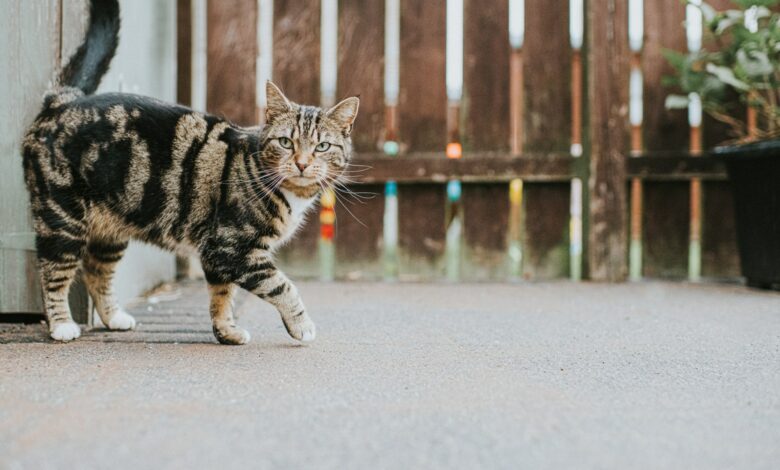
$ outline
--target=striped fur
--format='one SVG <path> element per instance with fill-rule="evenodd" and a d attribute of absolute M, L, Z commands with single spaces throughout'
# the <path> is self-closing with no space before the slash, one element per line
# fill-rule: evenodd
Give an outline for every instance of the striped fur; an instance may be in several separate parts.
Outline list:
<path fill-rule="evenodd" d="M 84 94 L 95 87 L 104 71 L 116 45 L 92 45 L 93 40 L 112 40 L 111 36 L 90 33 L 61 78 L 61 85 L 48 94 L 41 111 L 23 140 L 24 169 L 33 213 L 38 259 L 51 337 L 67 342 L 81 334 L 71 317 L 67 302 L 68 290 L 79 266 L 103 323 L 111 329 L 132 329 L 136 322 L 116 305 L 110 284 L 113 272 L 131 238 L 183 254 L 200 254 L 211 297 L 210 311 L 215 335 L 222 344 L 244 344 L 250 336 L 234 323 L 231 300 L 237 285 L 274 304 L 291 336 L 302 341 L 313 340 L 316 330 L 295 287 L 275 265 L 272 253 L 292 236 L 321 189 L 337 182 L 352 156 L 350 134 L 359 103 L 357 98 L 349 98 L 328 110 L 292 103 L 270 81 L 267 85 L 268 102 L 267 123 L 263 128 L 241 128 L 222 118 L 140 96 L 128 94 Z M 92 12 L 99 11 L 112 1 L 93 1 Z M 97 17 L 104 24 L 115 25 L 104 16 Z M 90 59 L 106 66 L 89 66 Z M 287 198 L 294 199 L 295 212 Z"/>

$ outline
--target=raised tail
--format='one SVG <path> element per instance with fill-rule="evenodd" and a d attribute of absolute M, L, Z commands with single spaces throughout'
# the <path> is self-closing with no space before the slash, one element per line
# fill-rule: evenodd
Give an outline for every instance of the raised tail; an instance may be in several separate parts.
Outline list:
<path fill-rule="evenodd" d="M 118 0 L 90 0 L 90 22 L 85 39 L 76 52 L 72 55 L 60 76 L 60 85 L 77 88 L 87 95 L 94 93 L 107 70 L 118 46 L 120 23 Z"/>

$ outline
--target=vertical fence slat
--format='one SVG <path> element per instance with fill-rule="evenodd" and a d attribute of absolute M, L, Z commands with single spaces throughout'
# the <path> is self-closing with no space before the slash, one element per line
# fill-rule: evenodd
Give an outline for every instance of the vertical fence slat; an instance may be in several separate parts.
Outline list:
<path fill-rule="evenodd" d="M 661 85 L 662 76 L 672 75 L 673 70 L 662 53 L 666 49 L 680 51 L 686 51 L 686 36 L 683 24 L 685 17 L 685 4 L 677 0 L 649 0 L 644 2 L 645 14 L 645 46 L 643 52 L 644 96 L 645 108 L 643 128 L 645 146 L 648 151 L 675 150 L 687 150 L 688 140 L 688 130 L 687 115 L 685 111 L 664 109 L 665 97 L 674 90 Z"/>
<path fill-rule="evenodd" d="M 662 77 L 673 74 L 673 70 L 662 53 L 666 49 L 682 52 L 687 51 L 685 26 L 686 6 L 677 0 L 645 1 L 646 40 L 643 57 L 645 111 L 643 132 L 646 150 L 651 151 L 688 150 L 689 129 L 686 110 L 666 110 L 664 103 L 666 96 L 674 91 L 661 85 Z M 687 262 L 689 223 L 688 182 L 646 182 L 644 189 L 643 239 L 643 268 L 645 277 L 660 277 L 683 278 L 687 271 Z"/>
<path fill-rule="evenodd" d="M 739 255 L 737 247 L 736 230 L 733 197 L 730 182 L 709 182 L 703 184 L 704 195 L 702 245 L 702 276 L 709 278 L 734 278 L 740 275 Z"/>
<path fill-rule="evenodd" d="M 570 184 L 537 183 L 524 185 L 524 212 L 525 218 L 523 242 L 523 278 L 539 280 L 568 277 L 569 269 L 569 230 Z"/>
<path fill-rule="evenodd" d="M 192 49 L 191 38 L 192 32 L 191 9 L 191 0 L 177 0 L 177 17 L 176 21 L 177 25 L 177 54 L 176 58 L 177 64 L 177 84 L 176 95 L 178 103 L 188 106 L 191 104 L 191 83 Z"/>
<path fill-rule="evenodd" d="M 445 74 L 446 2 L 442 1 L 433 2 L 425 0 L 401 0 L 401 30 L 400 99 L 399 108 L 401 141 L 414 151 L 423 151 L 427 150 L 440 151 L 444 149 L 446 144 L 446 107 Z"/>
<path fill-rule="evenodd" d="M 466 0 L 464 10 L 464 105 L 461 116 L 462 126 L 462 141 L 466 150 L 508 150 L 509 146 L 509 67 L 508 4 L 507 0 Z"/>
<path fill-rule="evenodd" d="M 401 0 L 401 38 L 399 120 L 399 136 L 402 144 L 412 151 L 443 151 L 446 144 L 446 122 L 447 102 L 445 84 L 446 12 L 446 2 L 433 2 L 425 0 Z M 444 250 L 445 230 L 444 224 L 445 210 L 445 191 L 443 185 L 431 184 L 401 186 L 398 191 L 399 211 L 399 238 L 400 276 L 428 276 L 437 268 Z"/>
<path fill-rule="evenodd" d="M 509 90 L 509 59 L 508 0 L 466 0 L 464 6 L 464 104 L 461 110 L 461 139 L 466 150 L 491 150 L 506 151 L 509 147 L 509 101 L 507 97 Z M 507 184 L 464 184 L 462 199 L 464 218 L 464 240 L 466 244 L 464 279 L 500 279 L 505 277 L 508 213 L 509 205 Z"/>
<path fill-rule="evenodd" d="M 589 190 L 590 194 L 589 267 L 591 280 L 616 281 L 624 280 L 627 274 L 627 242 L 626 151 L 628 147 L 628 121 L 627 116 L 629 65 L 626 3 L 609 0 L 590 0 L 587 15 L 589 43 L 588 88 L 591 138 Z"/>
<path fill-rule="evenodd" d="M 571 125 L 570 64 L 569 14 L 568 9 L 563 2 L 554 2 L 554 8 L 548 0 L 526 0 L 526 31 L 523 49 L 526 111 L 524 140 L 526 149 L 540 151 L 569 151 Z"/>
<path fill-rule="evenodd" d="M 225 116 L 239 125 L 251 125 L 255 123 L 255 63 L 257 55 L 256 29 L 257 21 L 257 4 L 255 0 L 223 0 L 218 2 L 212 1 L 208 2 L 208 64 L 207 107 L 210 112 Z"/>
<path fill-rule="evenodd" d="M 735 219 L 732 190 L 730 184 L 721 182 L 705 182 L 702 187 L 703 199 L 701 251 L 702 249 L 702 275 L 706 277 L 723 278 L 732 278 L 740 275 L 739 256 L 737 248 Z M 721 144 L 724 140 L 729 138 L 729 126 L 705 115 L 703 126 L 703 141 L 705 149 Z M 710 0 L 707 2 L 717 10 L 731 9 L 735 6 L 732 0 Z M 739 116 L 744 116 L 746 112 L 744 106 L 738 105 L 735 112 Z"/>
<path fill-rule="evenodd" d="M 352 135 L 356 152 L 377 150 L 379 141 L 383 138 L 384 114 L 383 67 L 384 45 L 384 0 L 341 0 L 339 4 L 338 99 L 356 95 L 360 97 L 360 110 Z M 370 199 L 359 200 L 346 196 L 340 196 L 341 203 L 336 204 L 337 229 L 336 242 L 338 275 L 352 277 L 380 277 L 382 220 L 384 207 L 383 187 L 376 185 L 350 186 L 353 191 L 374 194 Z M 352 171 L 363 170 L 354 167 Z"/>
<path fill-rule="evenodd" d="M 291 100 L 299 103 L 318 104 L 320 97 L 320 78 L 319 73 L 320 63 L 320 2 L 316 0 L 275 0 L 274 5 L 274 35 L 273 74 L 274 80 Z"/>
<path fill-rule="evenodd" d="M 316 0 L 274 0 L 274 44 L 272 73 L 274 82 L 279 85 L 288 97 L 295 102 L 307 104 L 319 104 L 320 94 L 320 2 Z M 289 244 L 280 251 L 278 257 L 283 263 L 283 267 L 294 275 L 315 275 L 318 271 L 317 259 L 320 222 L 317 210 L 312 210 L 307 219 Z"/>
<path fill-rule="evenodd" d="M 383 72 L 384 38 L 384 0 L 340 0 L 339 5 L 339 40 L 338 99 L 356 95 L 360 96 L 360 105 L 359 116 L 353 131 L 353 142 L 357 151 L 378 151 L 378 143 L 382 137 L 384 113 Z"/>
<path fill-rule="evenodd" d="M 687 272 L 688 235 L 689 227 L 689 207 L 688 200 L 689 186 L 687 182 L 659 182 L 645 181 L 644 186 L 644 202 L 643 225 L 644 230 L 643 245 L 643 264 L 644 276 L 650 278 L 684 278 Z"/>
<path fill-rule="evenodd" d="M 439 184 L 414 184 L 398 186 L 399 241 L 399 272 L 402 278 L 411 279 L 440 277 L 438 271 L 441 267 L 441 258 L 444 252 L 445 242 L 445 216 L 446 194 L 444 186 Z"/>
<path fill-rule="evenodd" d="M 569 12 L 566 4 L 558 1 L 553 8 L 548 0 L 525 0 L 525 39 L 523 47 L 523 64 L 525 107 L 524 124 L 524 150 L 569 152 L 571 140 L 571 92 L 570 88 L 571 64 L 571 48 L 569 34 Z M 570 185 L 566 183 L 540 183 L 523 185 L 525 224 L 523 274 L 525 278 L 540 279 L 567 277 L 569 270 L 569 205 Z"/>

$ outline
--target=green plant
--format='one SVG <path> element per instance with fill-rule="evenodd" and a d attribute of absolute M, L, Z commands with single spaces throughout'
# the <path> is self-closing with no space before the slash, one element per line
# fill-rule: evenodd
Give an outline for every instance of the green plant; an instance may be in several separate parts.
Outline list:
<path fill-rule="evenodd" d="M 777 10 L 780 0 L 732 0 L 737 9 L 718 11 L 706 3 L 699 4 L 702 13 L 705 34 L 703 46 L 699 51 L 688 53 L 665 51 L 665 56 L 676 72 L 673 76 L 664 77 L 664 84 L 678 88 L 684 95 L 672 94 L 666 98 L 666 107 L 670 109 L 687 108 L 690 104 L 693 93 L 698 94 L 704 111 L 716 119 L 730 125 L 735 143 L 756 139 L 766 139 L 780 136 L 780 14 Z M 745 108 L 754 109 L 757 117 L 755 129 L 748 129 Z"/>

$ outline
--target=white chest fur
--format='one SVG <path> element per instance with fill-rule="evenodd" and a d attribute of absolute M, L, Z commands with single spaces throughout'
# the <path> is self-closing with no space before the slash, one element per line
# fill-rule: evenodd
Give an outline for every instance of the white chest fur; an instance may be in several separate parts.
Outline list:
<path fill-rule="evenodd" d="M 306 198 L 302 198 L 297 196 L 292 192 L 282 188 L 281 191 L 291 208 L 291 214 L 284 233 L 280 236 L 280 243 L 286 242 L 295 232 L 304 219 L 307 212 L 313 207 L 316 197 Z"/>

